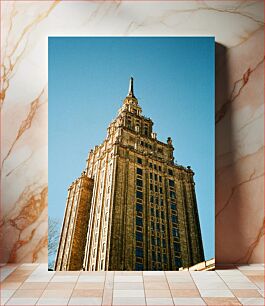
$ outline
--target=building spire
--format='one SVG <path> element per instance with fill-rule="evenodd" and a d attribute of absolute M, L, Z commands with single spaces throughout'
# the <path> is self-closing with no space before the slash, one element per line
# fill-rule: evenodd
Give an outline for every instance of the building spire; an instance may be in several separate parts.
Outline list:
<path fill-rule="evenodd" d="M 129 89 L 127 97 L 136 97 L 134 96 L 133 85 L 133 77 L 130 77 L 129 85 Z"/>

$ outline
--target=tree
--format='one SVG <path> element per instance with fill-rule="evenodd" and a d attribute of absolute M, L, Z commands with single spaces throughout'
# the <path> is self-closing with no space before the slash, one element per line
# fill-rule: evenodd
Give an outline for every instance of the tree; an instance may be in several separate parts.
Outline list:
<path fill-rule="evenodd" d="M 48 266 L 49 270 L 54 270 L 54 266 L 55 258 L 57 251 L 60 235 L 60 223 L 58 219 L 54 218 L 49 216 L 48 221 Z"/>

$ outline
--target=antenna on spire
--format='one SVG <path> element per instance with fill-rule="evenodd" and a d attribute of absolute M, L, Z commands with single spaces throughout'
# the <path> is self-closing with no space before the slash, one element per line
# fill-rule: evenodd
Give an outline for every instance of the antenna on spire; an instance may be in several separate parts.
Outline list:
<path fill-rule="evenodd" d="M 134 96 L 133 85 L 133 77 L 130 77 L 129 86 L 128 96 L 132 97 L 136 97 Z"/>

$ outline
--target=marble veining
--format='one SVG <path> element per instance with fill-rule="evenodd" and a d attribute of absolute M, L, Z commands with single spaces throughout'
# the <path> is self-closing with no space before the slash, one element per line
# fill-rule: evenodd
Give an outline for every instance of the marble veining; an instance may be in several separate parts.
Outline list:
<path fill-rule="evenodd" d="M 48 133 L 47 114 L 48 102 L 47 79 L 47 36 L 54 36 L 178 36 L 216 36 L 216 50 L 216 262 L 245 263 L 263 262 L 264 238 L 263 184 L 264 180 L 264 166 L 263 162 L 264 150 L 263 132 L 264 112 L 263 102 L 264 58 L 264 16 L 263 1 L 244 1 L 162 1 L 112 1 L 7 1 L 1 2 L 1 128 L 1 184 L 1 262 L 47 262 L 47 206 L 48 190 L 47 161 Z"/>

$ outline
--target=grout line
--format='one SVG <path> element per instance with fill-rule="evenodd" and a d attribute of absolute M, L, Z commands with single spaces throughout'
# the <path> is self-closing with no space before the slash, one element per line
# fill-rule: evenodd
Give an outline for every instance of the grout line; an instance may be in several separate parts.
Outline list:
<path fill-rule="evenodd" d="M 166 277 L 166 282 L 168 286 L 169 290 L 173 305 L 175 305 L 174 299 L 172 294 L 171 289 L 169 285 L 168 279 L 166 274 L 164 270 L 165 279 Z"/>

